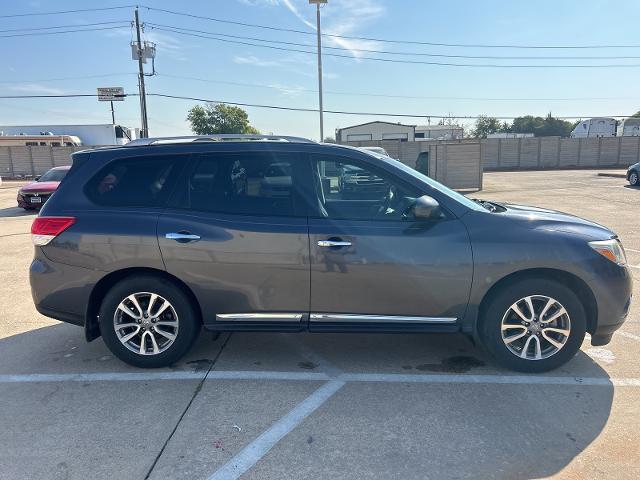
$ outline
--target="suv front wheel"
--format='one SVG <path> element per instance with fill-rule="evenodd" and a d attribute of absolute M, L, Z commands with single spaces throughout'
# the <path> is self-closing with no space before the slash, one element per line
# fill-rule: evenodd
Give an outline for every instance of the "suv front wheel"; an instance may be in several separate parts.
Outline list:
<path fill-rule="evenodd" d="M 200 322 L 189 299 L 182 290 L 166 280 L 151 276 L 133 276 L 125 279 L 116 284 L 106 295 L 101 306 L 99 316 L 100 329 L 105 342 L 112 353 L 125 362 L 138 367 L 153 368 L 169 366 L 186 354 L 197 337 L 200 330 Z"/>
<path fill-rule="evenodd" d="M 579 299 L 572 290 L 553 280 L 541 279 L 528 279 L 509 286 L 497 294 L 490 302 L 483 315 L 482 334 L 484 345 L 499 363 L 507 368 L 525 372 L 544 372 L 559 367 L 571 359 L 581 346 L 586 330 L 586 318 L 584 309 Z"/>

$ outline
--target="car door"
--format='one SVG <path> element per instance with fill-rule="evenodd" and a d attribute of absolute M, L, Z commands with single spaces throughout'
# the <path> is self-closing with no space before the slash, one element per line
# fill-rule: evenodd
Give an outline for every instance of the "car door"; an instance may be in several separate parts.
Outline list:
<path fill-rule="evenodd" d="M 350 329 L 355 324 L 378 329 L 415 328 L 455 330 L 466 309 L 472 277 L 473 264 L 470 243 L 465 227 L 452 213 L 445 211 L 443 217 L 435 220 L 417 221 L 411 215 L 410 208 L 415 199 L 426 192 L 404 183 L 400 178 L 370 163 L 337 156 L 310 155 L 319 208 L 309 219 L 311 259 L 311 329 Z"/>
<path fill-rule="evenodd" d="M 158 240 L 167 271 L 184 281 L 192 290 L 200 303 L 205 325 L 221 329 L 265 329 L 277 327 L 281 329 L 300 329 L 306 321 L 309 306 L 310 284 L 308 234 L 306 212 L 293 186 L 301 166 L 295 154 L 247 151 L 240 153 L 210 153 L 193 156 L 193 168 L 186 174 L 168 208 L 160 217 L 158 225 Z"/>

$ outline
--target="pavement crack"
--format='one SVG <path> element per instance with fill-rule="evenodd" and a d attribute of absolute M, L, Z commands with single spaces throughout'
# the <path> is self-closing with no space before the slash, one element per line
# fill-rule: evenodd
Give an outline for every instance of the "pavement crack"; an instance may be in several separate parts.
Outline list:
<path fill-rule="evenodd" d="M 144 480 L 148 480 L 158 462 L 172 438 L 195 399 L 203 388 L 204 383 L 209 375 L 230 339 L 232 334 L 230 333 L 224 341 L 215 357 L 211 362 L 208 369 L 194 390 L 191 398 L 185 407 L 174 427 L 160 449 L 144 478 Z"/>

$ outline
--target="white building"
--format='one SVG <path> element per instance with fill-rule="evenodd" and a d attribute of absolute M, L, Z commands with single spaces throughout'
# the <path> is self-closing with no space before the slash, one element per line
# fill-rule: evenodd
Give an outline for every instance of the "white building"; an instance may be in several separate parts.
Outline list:
<path fill-rule="evenodd" d="M 416 125 L 404 125 L 399 123 L 395 123 L 380 121 L 375 121 L 343 128 L 336 130 L 336 142 L 341 143 L 363 141 L 398 140 L 411 142 L 415 140 L 415 135 Z"/>
<path fill-rule="evenodd" d="M 462 139 L 464 135 L 463 127 L 454 125 L 419 125 L 415 127 L 415 137 L 416 141 L 425 140 L 443 140 Z"/>

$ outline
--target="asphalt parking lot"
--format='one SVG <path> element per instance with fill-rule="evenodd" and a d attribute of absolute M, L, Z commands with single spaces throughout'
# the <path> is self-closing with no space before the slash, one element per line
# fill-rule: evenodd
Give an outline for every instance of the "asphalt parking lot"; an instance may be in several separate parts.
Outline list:
<path fill-rule="evenodd" d="M 113 358 L 101 340 L 85 343 L 82 329 L 47 319 L 34 311 L 26 273 L 33 254 L 28 232 L 33 216 L 15 208 L 16 184 L 4 182 L 0 194 L 0 479 L 215 478 L 283 479 L 456 478 L 640 478 L 640 304 L 635 300 L 627 322 L 608 346 L 595 348 L 586 341 L 577 357 L 561 369 L 541 375 L 521 375 L 499 369 L 465 338 L 457 335 L 260 334 L 244 333 L 223 334 L 217 339 L 205 331 L 189 356 L 174 368 L 149 371 L 132 368 Z M 474 196 L 546 207 L 573 213 L 609 226 L 622 237 L 635 280 L 635 299 L 640 298 L 640 190 L 629 187 L 623 178 L 597 176 L 597 171 L 558 171 L 548 172 L 484 173 L 484 190 Z"/>

